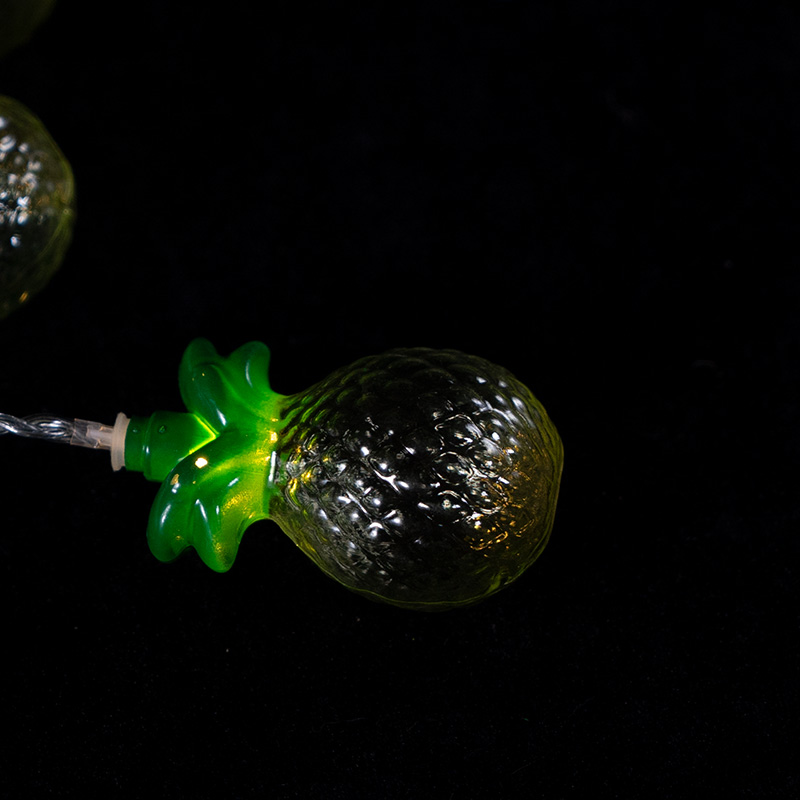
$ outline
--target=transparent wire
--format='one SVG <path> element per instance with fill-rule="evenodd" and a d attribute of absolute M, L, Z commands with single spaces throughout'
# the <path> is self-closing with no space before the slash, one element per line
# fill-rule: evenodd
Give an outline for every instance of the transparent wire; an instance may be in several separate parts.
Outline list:
<path fill-rule="evenodd" d="M 9 434 L 30 438 L 61 442 L 69 444 L 75 433 L 75 422 L 44 414 L 37 414 L 24 417 L 17 417 L 0 412 L 0 435 Z"/>

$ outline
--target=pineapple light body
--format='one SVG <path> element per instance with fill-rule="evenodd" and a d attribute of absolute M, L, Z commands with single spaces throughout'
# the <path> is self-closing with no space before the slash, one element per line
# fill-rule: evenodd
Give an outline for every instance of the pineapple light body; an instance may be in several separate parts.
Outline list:
<path fill-rule="evenodd" d="M 154 555 L 166 561 L 192 545 L 212 568 L 223 571 L 232 565 L 244 530 L 255 520 L 271 518 L 324 572 L 350 589 L 377 600 L 411 608 L 441 610 L 484 599 L 520 576 L 543 551 L 553 524 L 563 459 L 561 442 L 554 425 L 531 392 L 503 368 L 456 351 L 419 348 L 395 350 L 358 361 L 335 372 L 306 391 L 288 396 L 273 393 L 267 379 L 269 352 L 264 345 L 250 343 L 224 359 L 206 341 L 198 340 L 189 347 L 181 366 L 180 384 L 189 415 L 157 414 L 148 419 L 132 419 L 125 447 L 126 465 L 162 482 L 147 532 Z"/>

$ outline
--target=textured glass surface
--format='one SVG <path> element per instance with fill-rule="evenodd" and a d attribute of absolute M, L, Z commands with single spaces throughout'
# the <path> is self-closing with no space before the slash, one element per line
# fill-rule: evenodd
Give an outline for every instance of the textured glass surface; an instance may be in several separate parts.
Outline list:
<path fill-rule="evenodd" d="M 40 121 L 20 102 L 0 95 L 0 318 L 4 317 L 42 288 L 60 265 L 70 242 L 74 215 L 74 193 L 72 172 L 69 164 Z"/>
<path fill-rule="evenodd" d="M 270 354 L 264 345 L 249 344 L 223 359 L 203 340 L 191 344 L 181 365 L 180 384 L 189 415 L 159 413 L 147 420 L 132 420 L 126 451 L 126 464 L 163 483 L 152 512 L 148 534 L 153 553 L 166 561 L 192 545 L 212 568 L 222 570 L 230 568 L 245 528 L 256 519 L 271 518 L 327 574 L 351 589 L 372 598 L 407 607 L 433 610 L 468 604 L 487 597 L 520 576 L 542 552 L 552 528 L 563 458 L 558 432 L 533 394 L 507 371 L 484 360 L 455 351 L 404 349 L 356 361 L 301 393 L 287 397 L 271 392 L 266 374 Z"/>
<path fill-rule="evenodd" d="M 505 370 L 483 360 L 457 352 L 409 348 L 366 359 L 338 371 L 303 394 L 287 399 L 279 448 L 281 469 L 277 482 L 278 494 L 269 507 L 271 516 L 323 570 L 352 589 L 410 606 L 467 603 L 491 594 L 519 576 L 535 560 L 547 542 L 553 520 L 561 468 L 561 444 L 554 427 L 532 394 Z"/>

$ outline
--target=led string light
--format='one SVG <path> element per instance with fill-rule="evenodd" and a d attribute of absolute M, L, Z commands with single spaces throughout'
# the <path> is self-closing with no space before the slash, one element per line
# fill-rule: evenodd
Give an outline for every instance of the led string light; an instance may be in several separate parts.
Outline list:
<path fill-rule="evenodd" d="M 362 360 L 338 370 L 303 393 L 287 396 L 272 391 L 268 380 L 269 352 L 264 344 L 251 343 L 222 358 L 205 339 L 191 343 L 180 364 L 179 381 L 186 412 L 156 412 L 145 418 L 118 414 L 113 425 L 41 415 L 21 417 L 0 414 L 0 432 L 109 451 L 113 468 L 137 471 L 160 484 L 146 533 L 153 555 L 167 562 L 191 546 L 211 569 L 224 573 L 233 565 L 245 530 L 257 520 L 271 519 L 330 577 L 366 597 L 408 608 L 439 611 L 484 600 L 519 577 L 541 554 L 552 529 L 563 462 L 562 444 L 555 427 L 534 395 L 506 370 L 474 356 L 424 348 L 397 350 Z M 0 319 L 40 290 L 59 265 L 70 242 L 74 215 L 72 168 L 38 119 L 19 102 L 0 96 Z"/>
<path fill-rule="evenodd" d="M 256 520 L 272 519 L 319 568 L 346 587 L 372 599 L 421 610 L 441 610 L 477 603 L 518 578 L 540 556 L 552 529 L 563 462 L 563 450 L 557 430 L 534 395 L 508 371 L 482 359 L 455 351 L 410 348 L 365 358 L 336 371 L 306 391 L 290 396 L 274 393 L 268 381 L 269 350 L 261 343 L 249 343 L 224 358 L 204 339 L 190 344 L 180 365 L 179 382 L 186 412 L 156 412 L 146 418 L 118 414 L 114 425 L 37 415 L 23 418 L 0 414 L 0 432 L 110 451 L 113 468 L 142 472 L 147 479 L 161 483 L 146 532 L 152 553 L 167 562 L 191 546 L 214 571 L 227 572 L 235 560 L 244 531 Z"/>

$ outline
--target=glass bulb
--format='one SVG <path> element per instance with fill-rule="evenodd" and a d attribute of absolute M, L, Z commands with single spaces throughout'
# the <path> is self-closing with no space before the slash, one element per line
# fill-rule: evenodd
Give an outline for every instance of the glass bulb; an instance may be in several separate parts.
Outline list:
<path fill-rule="evenodd" d="M 272 392 L 268 380 L 269 350 L 261 343 L 247 344 L 225 359 L 206 340 L 196 340 L 186 351 L 180 369 L 180 386 L 188 414 L 162 413 L 130 420 L 125 445 L 126 466 L 162 483 L 149 520 L 148 537 L 154 555 L 168 561 L 191 545 L 214 570 L 225 571 L 233 564 L 244 531 L 253 521 L 270 518 L 330 577 L 366 597 L 410 608 L 438 610 L 479 602 L 519 577 L 541 554 L 552 529 L 564 455 L 557 430 L 534 395 L 506 370 L 477 357 L 450 350 L 400 349 L 360 360 L 335 372 L 303 393 L 287 396 Z"/>
<path fill-rule="evenodd" d="M 70 165 L 39 119 L 23 105 L 12 98 L 0 96 L 0 318 L 4 317 L 44 287 L 61 264 L 71 239 L 74 216 L 74 183 Z"/>

